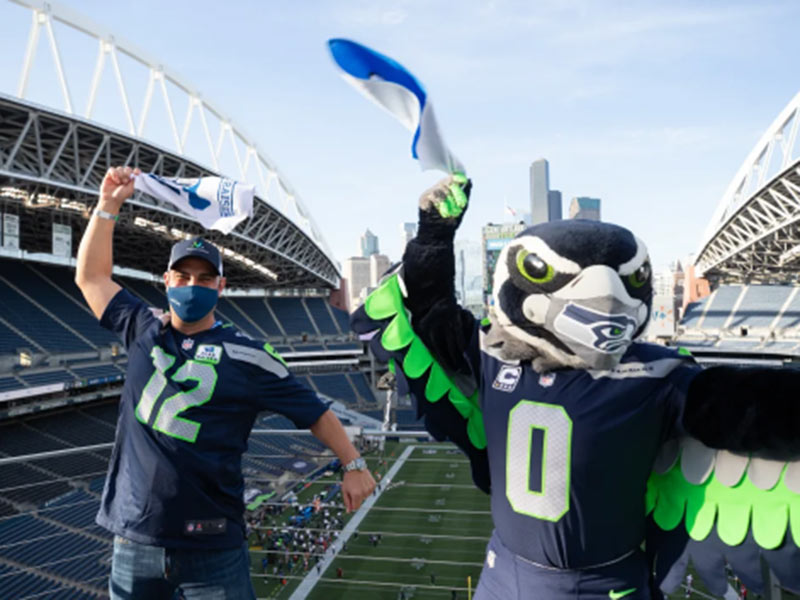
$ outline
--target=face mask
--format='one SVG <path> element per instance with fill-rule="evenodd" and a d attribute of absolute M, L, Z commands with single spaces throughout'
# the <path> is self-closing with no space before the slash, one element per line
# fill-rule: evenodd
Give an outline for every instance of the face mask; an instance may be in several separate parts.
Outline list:
<path fill-rule="evenodd" d="M 521 304 L 521 312 L 513 319 L 505 317 L 511 335 L 534 346 L 532 338 L 536 336 L 537 327 L 555 337 L 590 369 L 606 370 L 612 369 L 618 364 L 642 326 L 649 317 L 649 302 L 630 297 L 615 270 L 601 265 L 587 267 L 575 281 L 550 294 L 531 294 Z"/>
<path fill-rule="evenodd" d="M 202 286 L 181 286 L 179 287 L 167 287 L 167 295 L 169 304 L 181 320 L 185 322 L 190 323 L 198 321 L 207 315 L 215 306 L 218 300 L 218 290 L 215 288 L 210 288 Z"/>

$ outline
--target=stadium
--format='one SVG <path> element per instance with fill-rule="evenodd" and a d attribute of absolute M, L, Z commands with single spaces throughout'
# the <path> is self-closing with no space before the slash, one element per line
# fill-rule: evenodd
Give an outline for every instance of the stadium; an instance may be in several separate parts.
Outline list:
<path fill-rule="evenodd" d="M 32 24 L 17 93 L 0 93 L 0 211 L 3 215 L 0 254 L 0 599 L 107 599 L 113 535 L 94 523 L 113 445 L 127 356 L 117 337 L 99 326 L 75 284 L 75 254 L 108 167 L 124 164 L 167 177 L 224 175 L 256 185 L 253 216 L 228 236 L 206 231 L 169 204 L 140 193 L 125 204 L 115 232 L 114 279 L 153 307 L 168 308 L 160 276 L 173 243 L 202 233 L 222 250 L 229 288 L 217 306 L 217 316 L 249 336 L 270 342 L 297 376 L 327 401 L 365 456 L 380 486 L 359 511 L 344 515 L 335 456 L 306 431 L 297 431 L 284 416 L 260 414 L 243 460 L 252 581 L 258 598 L 325 599 L 469 598 L 478 581 L 491 528 L 489 498 L 473 487 L 468 460 L 451 444 L 434 442 L 422 431 L 408 400 L 396 397 L 388 371 L 350 331 L 348 314 L 341 302 L 341 273 L 318 225 L 275 163 L 259 151 L 254 139 L 191 84 L 146 53 L 67 8 L 34 0 L 14 0 Z M 800 94 L 787 105 L 747 157 L 716 210 L 685 283 L 687 303 L 675 331 L 661 341 L 686 347 L 703 363 L 795 367 L 800 359 L 800 297 L 797 285 L 800 206 Z M 98 48 L 89 102 L 84 112 L 73 105 L 55 34 L 63 27 L 88 37 Z M 26 100 L 28 76 L 36 67 L 37 53 L 50 52 L 56 72 L 50 106 Z M 141 114 L 133 115 L 125 90 L 120 56 L 149 77 Z M 151 103 L 163 99 L 173 143 L 169 148 L 144 135 Z M 93 116 L 96 103 L 113 102 L 129 126 L 122 131 Z M 204 162 L 187 156 L 184 151 L 192 135 L 209 151 Z M 190 108 L 181 124 L 167 86 Z M 774 578 L 768 598 L 793 598 Z M 690 596 L 712 598 L 699 583 Z"/>

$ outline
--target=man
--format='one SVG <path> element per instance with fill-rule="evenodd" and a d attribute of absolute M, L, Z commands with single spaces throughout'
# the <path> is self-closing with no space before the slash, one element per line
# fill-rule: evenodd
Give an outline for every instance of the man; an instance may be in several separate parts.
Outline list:
<path fill-rule="evenodd" d="M 270 345 L 252 340 L 216 320 L 213 311 L 226 282 L 219 250 L 201 239 L 180 241 L 173 247 L 164 281 L 169 302 L 169 314 L 159 315 L 112 280 L 112 241 L 114 225 L 123 202 L 133 194 L 133 168 L 110 168 L 101 185 L 99 201 L 80 244 L 77 261 L 76 282 L 100 323 L 120 335 L 129 355 L 128 371 L 120 403 L 116 438 L 97 522 L 115 534 L 110 590 L 111 599 L 170 599 L 177 593 L 187 600 L 209 598 L 255 598 L 249 575 L 249 558 L 244 534 L 241 457 L 256 416 L 261 410 L 274 410 L 292 419 L 299 428 L 308 428 L 346 464 L 342 488 L 346 509 L 355 510 L 376 485 L 338 420 L 313 393 L 296 381 Z"/>

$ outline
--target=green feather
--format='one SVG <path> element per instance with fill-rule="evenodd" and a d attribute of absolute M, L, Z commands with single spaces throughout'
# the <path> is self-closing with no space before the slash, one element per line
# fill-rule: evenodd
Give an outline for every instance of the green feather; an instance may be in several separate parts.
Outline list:
<path fill-rule="evenodd" d="M 707 537 L 715 525 L 717 533 L 721 540 L 732 547 L 742 543 L 751 529 L 756 543 L 764 549 L 775 549 L 783 543 L 787 530 L 791 529 L 794 540 L 800 540 L 800 495 L 794 493 L 784 484 L 785 470 L 777 484 L 771 490 L 763 490 L 753 485 L 748 477 L 743 477 L 736 485 L 729 487 L 719 482 L 713 473 L 703 484 L 696 485 L 685 480 L 679 461 L 665 474 L 652 473 L 648 482 L 646 505 L 648 513 L 652 512 L 656 524 L 664 530 L 672 530 L 683 521 L 686 530 L 693 539 L 700 541 Z"/>
<path fill-rule="evenodd" d="M 389 352 L 405 352 L 400 363 L 393 359 L 389 361 L 389 369 L 394 373 L 397 367 L 401 365 L 402 371 L 408 378 L 415 379 L 425 376 L 425 400 L 429 402 L 437 402 L 446 396 L 460 414 L 467 422 L 467 434 L 472 444 L 479 449 L 486 448 L 486 436 L 477 390 L 470 399 L 466 397 L 450 379 L 447 374 L 413 330 L 403 301 L 403 297 L 398 279 L 399 275 L 395 273 L 384 280 L 379 287 L 365 299 L 364 309 L 368 317 L 377 321 L 390 320 L 385 326 L 380 338 L 381 345 Z"/>

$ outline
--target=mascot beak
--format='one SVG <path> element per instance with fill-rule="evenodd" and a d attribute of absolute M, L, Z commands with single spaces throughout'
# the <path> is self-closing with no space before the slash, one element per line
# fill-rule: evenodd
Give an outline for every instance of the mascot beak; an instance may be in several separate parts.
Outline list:
<path fill-rule="evenodd" d="M 618 272 L 604 265 L 594 265 L 585 269 L 567 285 L 551 294 L 545 326 L 592 369 L 607 369 L 615 367 L 631 343 L 635 334 L 648 315 L 647 304 L 629 295 Z"/>
<path fill-rule="evenodd" d="M 613 298 L 619 303 L 632 307 L 637 307 L 641 304 L 640 300 L 631 297 L 623 284 L 618 272 L 604 265 L 594 265 L 585 269 L 568 284 L 553 294 L 553 296 L 567 300 L 583 300 L 604 297 Z"/>

